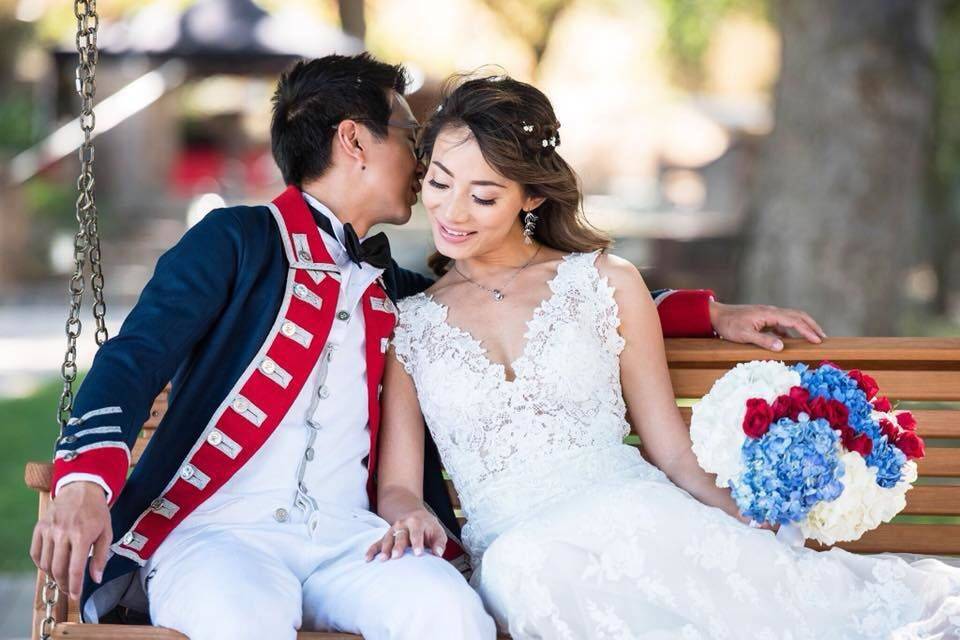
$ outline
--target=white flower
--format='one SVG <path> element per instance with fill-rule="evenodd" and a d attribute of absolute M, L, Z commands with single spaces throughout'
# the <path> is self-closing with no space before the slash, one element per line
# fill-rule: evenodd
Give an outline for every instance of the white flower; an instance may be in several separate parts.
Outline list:
<path fill-rule="evenodd" d="M 890 488 L 881 487 L 876 481 L 876 469 L 867 466 L 863 457 L 854 451 L 841 454 L 841 461 L 844 465 L 844 474 L 841 480 L 845 488 L 837 499 L 820 503 L 813 507 L 805 520 L 799 524 L 805 537 L 814 539 L 824 544 L 831 545 L 839 541 L 851 541 L 860 538 L 865 532 L 893 519 L 906 505 L 905 493 L 910 489 L 917 476 L 916 462 L 909 461 L 904 465 L 901 482 Z"/>
<path fill-rule="evenodd" d="M 778 396 L 787 394 L 792 387 L 800 385 L 800 375 L 779 361 L 753 361 L 739 364 L 715 382 L 709 393 L 693 406 L 690 431 L 694 451 L 702 468 L 708 472 L 717 474 L 716 485 L 725 488 L 742 470 L 741 448 L 746 437 L 742 427 L 748 400 L 752 398 L 762 398 L 771 404 Z"/>

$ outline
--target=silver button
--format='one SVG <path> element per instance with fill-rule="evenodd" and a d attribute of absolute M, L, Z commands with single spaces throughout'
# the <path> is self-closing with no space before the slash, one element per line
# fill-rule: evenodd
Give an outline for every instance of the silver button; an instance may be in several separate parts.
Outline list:
<path fill-rule="evenodd" d="M 77 438 L 76 436 L 70 435 L 62 438 L 61 441 L 62 443 L 69 444 L 76 442 Z"/>
<path fill-rule="evenodd" d="M 315 453 L 314 449 L 311 447 L 306 449 L 305 453 L 305 457 L 308 461 L 312 461 L 315 457 Z"/>
<path fill-rule="evenodd" d="M 283 522 L 287 521 L 289 515 L 287 510 L 284 508 L 277 508 L 274 514 L 274 519 L 278 522 Z"/>
<path fill-rule="evenodd" d="M 299 282 L 294 288 L 294 293 L 298 296 L 302 297 L 308 294 L 309 291 L 305 285 Z"/>
<path fill-rule="evenodd" d="M 296 331 L 296 327 L 293 323 L 288 321 L 283 323 L 281 327 L 281 331 L 285 336 L 289 337 L 295 335 Z"/>
<path fill-rule="evenodd" d="M 298 256 L 301 260 L 306 261 L 311 261 L 312 258 L 311 254 L 306 251 L 299 251 Z"/>
<path fill-rule="evenodd" d="M 191 465 L 187 464 L 182 467 L 180 473 L 180 477 L 185 480 L 188 480 L 194 476 L 195 470 Z"/>
<path fill-rule="evenodd" d="M 249 407 L 249 403 L 243 398 L 236 398 L 232 404 L 233 408 L 236 412 L 241 413 L 245 412 Z"/>
<path fill-rule="evenodd" d="M 207 442 L 212 445 L 215 446 L 219 445 L 222 441 L 222 434 L 218 431 L 214 430 L 209 433 L 207 437 Z"/>
<path fill-rule="evenodd" d="M 134 540 L 134 535 L 132 532 L 128 532 L 123 536 L 122 541 L 122 543 L 126 545 L 130 545 Z"/>
<path fill-rule="evenodd" d="M 342 310 L 337 313 L 337 318 L 342 321 L 346 321 L 349 320 L 350 316 L 349 312 Z"/>
<path fill-rule="evenodd" d="M 77 454 L 73 451 L 71 451 L 66 453 L 62 458 L 66 461 L 71 461 L 76 458 Z"/>
<path fill-rule="evenodd" d="M 164 504 L 164 500 L 161 498 L 157 498 L 152 501 L 150 506 L 153 510 L 157 510 L 161 508 Z"/>
<path fill-rule="evenodd" d="M 321 386 L 318 390 L 318 397 L 321 399 L 326 399 L 330 396 L 330 392 L 327 386 Z"/>
<path fill-rule="evenodd" d="M 268 375 L 272 375 L 276 370 L 276 364 L 271 360 L 265 358 L 262 362 L 260 368 L 262 372 Z"/>

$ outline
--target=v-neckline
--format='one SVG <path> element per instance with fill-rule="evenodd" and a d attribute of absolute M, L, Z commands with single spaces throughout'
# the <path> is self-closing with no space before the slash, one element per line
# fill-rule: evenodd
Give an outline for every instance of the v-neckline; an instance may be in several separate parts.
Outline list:
<path fill-rule="evenodd" d="M 564 266 L 575 253 L 571 253 L 563 256 L 553 275 L 547 282 L 550 293 L 535 306 L 532 315 L 524 324 L 525 328 L 523 337 L 524 343 L 519 355 L 513 360 L 507 364 L 496 363 L 491 359 L 483 341 L 474 336 L 471 332 L 451 323 L 449 319 L 449 307 L 445 304 L 436 300 L 433 295 L 423 292 L 422 294 L 428 302 L 438 307 L 442 312 L 440 322 L 453 332 L 467 339 L 474 345 L 479 357 L 484 361 L 487 367 L 499 370 L 500 374 L 500 382 L 508 385 L 516 383 L 521 377 L 518 367 L 527 357 L 527 353 L 535 336 L 531 335 L 531 326 L 545 310 L 548 304 L 554 300 L 558 294 L 554 287 L 562 273 Z M 513 373 L 513 379 L 507 379 L 507 366 Z"/>

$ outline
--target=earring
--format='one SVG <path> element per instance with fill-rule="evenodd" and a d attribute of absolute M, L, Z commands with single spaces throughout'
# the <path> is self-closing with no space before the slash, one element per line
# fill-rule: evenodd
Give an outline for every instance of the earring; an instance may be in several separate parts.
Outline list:
<path fill-rule="evenodd" d="M 525 244 L 532 244 L 536 224 L 538 217 L 531 211 L 524 211 L 524 228 L 523 232 Z"/>

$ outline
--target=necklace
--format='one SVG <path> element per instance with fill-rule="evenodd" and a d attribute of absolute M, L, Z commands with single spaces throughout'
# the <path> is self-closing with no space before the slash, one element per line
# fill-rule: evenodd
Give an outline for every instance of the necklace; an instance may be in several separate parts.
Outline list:
<path fill-rule="evenodd" d="M 506 281 L 502 287 L 491 289 L 479 283 L 465 274 L 460 270 L 454 261 L 453 266 L 454 270 L 462 277 L 476 286 L 492 294 L 495 301 L 502 301 L 504 297 L 503 291 L 524 269 L 530 265 L 540 252 L 542 245 L 540 245 L 528 261 L 516 270 L 514 274 Z"/>

